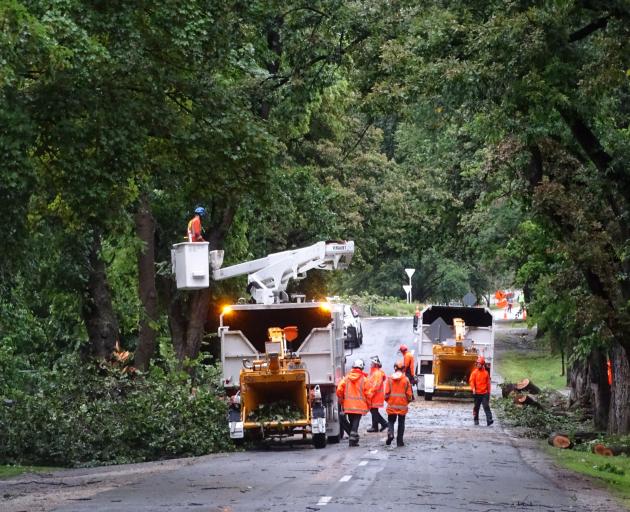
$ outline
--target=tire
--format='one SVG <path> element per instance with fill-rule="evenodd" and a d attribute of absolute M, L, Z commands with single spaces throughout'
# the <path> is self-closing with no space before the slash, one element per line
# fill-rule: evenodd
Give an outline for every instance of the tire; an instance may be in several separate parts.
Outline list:
<path fill-rule="evenodd" d="M 363 337 L 362 330 L 361 330 L 358 335 L 358 345 L 359 347 L 362 346 L 363 342 Z"/>
<path fill-rule="evenodd" d="M 348 343 L 348 346 L 352 348 L 356 348 L 360 346 L 356 328 L 354 326 L 350 326 L 347 328 L 347 332 L 346 339 Z"/>
<path fill-rule="evenodd" d="M 424 396 L 425 401 L 432 401 L 433 397 L 433 393 L 426 393 L 425 391 Z"/>
<path fill-rule="evenodd" d="M 313 437 L 313 444 L 316 449 L 321 449 L 326 447 L 327 441 L 326 434 L 314 434 Z"/>

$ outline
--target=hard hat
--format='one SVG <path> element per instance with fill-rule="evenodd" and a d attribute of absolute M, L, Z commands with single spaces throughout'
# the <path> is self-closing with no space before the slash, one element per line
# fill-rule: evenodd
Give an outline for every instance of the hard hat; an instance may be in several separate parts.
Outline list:
<path fill-rule="evenodd" d="M 194 211 L 195 213 L 201 215 L 199 216 L 204 216 L 206 212 L 205 208 L 200 206 L 197 206 Z"/>
<path fill-rule="evenodd" d="M 404 361 L 400 360 L 395 362 L 394 367 L 395 370 L 403 370 L 404 368 Z"/>
<path fill-rule="evenodd" d="M 483 356 L 479 356 L 476 361 L 478 364 L 485 365 L 485 358 Z"/>
<path fill-rule="evenodd" d="M 408 349 L 407 345 L 403 344 L 401 344 L 399 348 L 400 352 L 405 353 Z"/>
<path fill-rule="evenodd" d="M 383 365 L 382 364 L 378 356 L 374 356 L 370 358 L 372 365 L 378 365 L 379 367 Z"/>
<path fill-rule="evenodd" d="M 364 369 L 364 361 L 361 359 L 356 359 L 354 362 L 352 367 L 354 368 L 358 368 L 362 370 Z"/>

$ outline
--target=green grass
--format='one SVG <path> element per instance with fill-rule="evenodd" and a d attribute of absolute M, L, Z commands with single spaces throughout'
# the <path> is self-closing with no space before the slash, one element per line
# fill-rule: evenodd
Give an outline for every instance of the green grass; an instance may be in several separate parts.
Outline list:
<path fill-rule="evenodd" d="M 59 470 L 64 468 L 59 468 L 40 466 L 31 466 L 9 465 L 0 465 L 0 479 L 8 478 L 20 475 L 24 473 L 45 473 Z"/>
<path fill-rule="evenodd" d="M 602 482 L 615 494 L 619 496 L 625 506 L 630 508 L 630 458 L 626 456 L 608 457 L 586 452 L 582 452 L 574 450 L 562 450 L 553 448 L 545 445 L 546 451 L 551 454 L 559 464 L 573 471 L 593 477 Z M 616 473 L 620 472 L 626 473 L 622 475 Z"/>
<path fill-rule="evenodd" d="M 543 351 L 531 351 L 526 352 L 518 351 L 510 351 L 500 354 L 497 363 L 497 370 L 506 382 L 517 382 L 525 378 L 527 378 L 539 387 L 543 388 L 560 389 L 566 387 L 566 377 L 561 375 L 561 360 L 560 356 L 551 355 Z"/>

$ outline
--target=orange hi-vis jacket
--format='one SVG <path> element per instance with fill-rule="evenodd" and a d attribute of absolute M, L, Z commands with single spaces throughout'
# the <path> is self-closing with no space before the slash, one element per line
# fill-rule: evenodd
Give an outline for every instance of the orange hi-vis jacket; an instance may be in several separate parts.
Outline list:
<path fill-rule="evenodd" d="M 195 215 L 188 223 L 188 238 L 189 242 L 203 242 L 204 240 L 202 236 L 201 221 L 199 215 Z"/>
<path fill-rule="evenodd" d="M 484 368 L 475 368 L 471 374 L 469 379 L 469 383 L 471 387 L 473 394 L 489 394 L 491 390 L 491 381 L 489 372 Z"/>
<path fill-rule="evenodd" d="M 413 400 L 412 386 L 408 378 L 401 371 L 397 371 L 387 379 L 385 390 L 385 399 L 387 402 L 387 406 L 386 411 L 388 415 L 406 415 L 408 410 L 408 403 Z"/>
<path fill-rule="evenodd" d="M 337 395 L 342 402 L 342 406 L 345 414 L 358 414 L 365 415 L 369 410 L 369 403 L 371 399 L 371 390 L 366 374 L 361 370 L 357 368 L 353 368 L 350 373 L 341 380 L 336 391 Z"/>
<path fill-rule="evenodd" d="M 411 351 L 407 350 L 403 357 L 404 367 L 404 371 L 405 375 L 408 375 L 412 377 L 415 376 L 415 364 L 414 357 Z"/>
<path fill-rule="evenodd" d="M 372 395 L 370 405 L 371 408 L 379 408 L 384 406 L 384 385 L 387 379 L 385 372 L 380 368 L 376 367 L 372 367 L 368 379 L 372 391 Z"/>

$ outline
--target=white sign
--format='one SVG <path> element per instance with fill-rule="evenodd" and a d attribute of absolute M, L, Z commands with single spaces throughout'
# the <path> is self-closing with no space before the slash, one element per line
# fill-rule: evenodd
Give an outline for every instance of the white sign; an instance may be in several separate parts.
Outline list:
<path fill-rule="evenodd" d="M 415 269 L 411 268 L 404 269 L 410 280 L 415 271 Z"/>
<path fill-rule="evenodd" d="M 407 295 L 409 295 L 409 294 L 411 290 L 411 286 L 409 285 L 404 285 L 402 286 Z"/>

